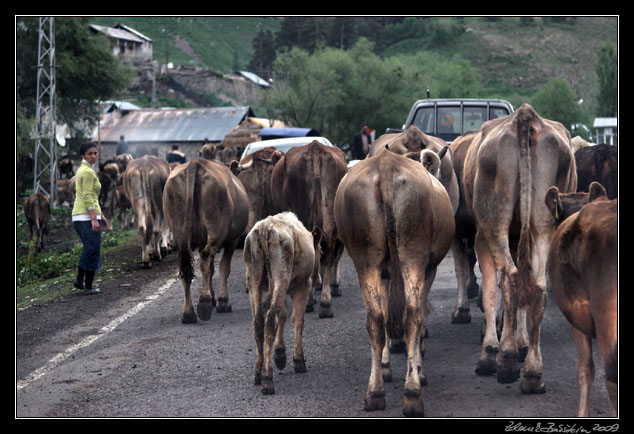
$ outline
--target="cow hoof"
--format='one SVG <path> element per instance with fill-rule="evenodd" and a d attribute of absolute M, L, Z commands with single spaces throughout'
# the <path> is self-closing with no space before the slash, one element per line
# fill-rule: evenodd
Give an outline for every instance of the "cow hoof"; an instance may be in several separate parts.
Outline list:
<path fill-rule="evenodd" d="M 141 262 L 140 265 L 142 269 L 150 269 L 152 268 L 152 264 L 149 260 L 148 262 Z"/>
<path fill-rule="evenodd" d="M 369 411 L 384 410 L 386 406 L 385 401 L 385 392 L 368 392 L 365 397 L 364 410 Z"/>
<path fill-rule="evenodd" d="M 204 321 L 208 321 L 211 317 L 213 308 L 212 303 L 209 301 L 199 301 L 198 305 L 197 306 L 197 313 L 199 318 Z"/>
<path fill-rule="evenodd" d="M 520 369 L 517 357 L 513 358 L 503 358 L 501 363 L 498 365 L 497 374 L 497 381 L 502 384 L 506 384 L 514 382 L 519 378 L 520 374 Z"/>
<path fill-rule="evenodd" d="M 451 322 L 453 324 L 464 324 L 471 323 L 470 307 L 457 307 L 454 311 L 452 315 Z"/>
<path fill-rule="evenodd" d="M 334 312 L 331 305 L 330 304 L 320 303 L 319 316 L 321 318 L 330 318 L 334 317 Z"/>
<path fill-rule="evenodd" d="M 228 298 L 220 297 L 217 302 L 216 311 L 219 313 L 227 313 L 232 312 L 232 307 L 228 300 Z"/>
<path fill-rule="evenodd" d="M 404 389 L 403 406 L 403 415 L 407 417 L 424 417 L 424 409 L 422 397 L 420 390 Z"/>
<path fill-rule="evenodd" d="M 489 376 L 495 374 L 497 371 L 497 354 L 499 350 L 495 347 L 487 346 L 486 350 L 487 354 L 486 358 L 479 360 L 475 371 L 477 375 L 484 376 Z"/>
<path fill-rule="evenodd" d="M 342 296 L 342 293 L 338 284 L 331 284 L 331 296 L 334 297 L 338 297 Z"/>
<path fill-rule="evenodd" d="M 182 317 L 182 321 L 181 319 L 182 324 L 192 324 L 197 322 L 197 318 L 195 313 L 193 312 L 183 312 Z"/>
<path fill-rule="evenodd" d="M 307 372 L 305 361 L 304 359 L 293 359 L 294 367 L 294 371 L 297 373 L 303 373 Z"/>
<path fill-rule="evenodd" d="M 316 301 L 314 297 L 314 293 L 313 290 L 311 290 L 307 301 L 305 312 L 314 312 L 314 306 L 316 303 Z"/>
<path fill-rule="evenodd" d="M 267 395 L 274 394 L 275 392 L 273 384 L 272 377 L 270 376 L 261 376 L 261 393 Z"/>
<path fill-rule="evenodd" d="M 521 392 L 527 394 L 540 394 L 545 393 L 546 389 L 541 374 L 537 375 L 528 375 L 525 373 L 520 386 Z"/>
<path fill-rule="evenodd" d="M 284 369 L 286 365 L 286 357 L 285 348 L 276 348 L 274 352 L 274 356 L 273 356 L 276 367 L 280 370 Z"/>
<path fill-rule="evenodd" d="M 257 385 L 255 386 L 261 385 L 261 377 L 260 373 L 256 373 L 254 377 L 254 385 Z"/>

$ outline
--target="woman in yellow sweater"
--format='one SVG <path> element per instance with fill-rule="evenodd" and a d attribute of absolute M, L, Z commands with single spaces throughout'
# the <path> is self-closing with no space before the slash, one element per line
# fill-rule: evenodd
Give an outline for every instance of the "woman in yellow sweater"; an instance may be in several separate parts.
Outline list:
<path fill-rule="evenodd" d="M 108 229 L 109 225 L 106 218 L 101 212 L 98 199 L 101 187 L 95 168 L 97 160 L 97 147 L 91 143 L 83 143 L 80 147 L 80 154 L 82 158 L 82 163 L 75 176 L 76 196 L 72 213 L 73 225 L 83 244 L 83 250 L 80 257 L 77 277 L 73 283 L 76 288 L 83 289 L 86 296 L 100 293 L 100 289 L 92 287 L 95 271 L 101 270 L 100 250 L 102 229 Z"/>

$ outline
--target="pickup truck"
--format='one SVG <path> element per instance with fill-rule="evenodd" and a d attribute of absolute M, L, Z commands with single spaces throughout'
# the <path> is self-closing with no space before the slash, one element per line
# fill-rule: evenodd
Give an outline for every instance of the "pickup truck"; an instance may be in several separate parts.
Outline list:
<path fill-rule="evenodd" d="M 412 107 L 402 130 L 388 129 L 388 132 L 397 132 L 407 129 L 410 125 L 415 124 L 426 134 L 441 138 L 449 144 L 467 131 L 480 128 L 485 121 L 509 115 L 515 110 L 508 101 L 496 99 L 428 99 L 417 100 Z"/>

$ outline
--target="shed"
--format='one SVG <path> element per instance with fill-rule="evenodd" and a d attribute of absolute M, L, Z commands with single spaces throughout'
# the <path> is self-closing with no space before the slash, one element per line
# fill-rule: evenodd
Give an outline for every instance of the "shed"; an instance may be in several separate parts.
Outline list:
<path fill-rule="evenodd" d="M 131 153 L 136 156 L 134 152 L 146 147 L 156 150 L 156 155 L 165 156 L 174 144 L 187 155 L 188 159 L 197 158 L 200 147 L 207 142 L 220 143 L 235 127 L 239 125 L 247 118 L 254 116 L 250 106 L 243 107 L 219 107 L 187 109 L 144 109 L 127 111 L 115 110 L 104 115 L 99 129 L 94 136 L 92 140 L 103 145 L 102 158 L 112 158 L 120 136 L 124 136 Z"/>
<path fill-rule="evenodd" d="M 153 56 L 153 43 L 152 39 L 129 27 L 122 24 L 117 24 L 112 27 L 108 27 L 92 24 L 88 27 L 95 33 L 101 33 L 107 36 L 114 55 L 123 57 L 132 60 L 152 60 Z"/>
<path fill-rule="evenodd" d="M 595 118 L 594 124 L 593 126 L 595 130 L 595 143 L 599 144 L 603 144 L 618 145 L 618 118 L 614 117 L 608 118 Z"/>

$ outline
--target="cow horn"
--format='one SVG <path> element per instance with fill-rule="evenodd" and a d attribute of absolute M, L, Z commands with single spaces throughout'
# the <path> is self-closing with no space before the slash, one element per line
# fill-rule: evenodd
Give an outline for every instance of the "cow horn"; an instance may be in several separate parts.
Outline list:
<path fill-rule="evenodd" d="M 254 161 L 254 160 L 252 157 L 248 162 L 244 164 L 241 164 L 237 167 L 241 170 L 245 170 L 249 168 L 253 165 Z"/>
<path fill-rule="evenodd" d="M 443 160 L 442 159 L 446 153 L 449 147 L 448 145 L 444 146 L 438 154 L 439 159 Z"/>
<path fill-rule="evenodd" d="M 273 162 L 271 158 L 265 158 L 259 157 L 258 159 L 263 162 L 267 164 L 273 164 Z"/>

